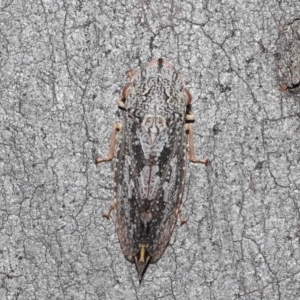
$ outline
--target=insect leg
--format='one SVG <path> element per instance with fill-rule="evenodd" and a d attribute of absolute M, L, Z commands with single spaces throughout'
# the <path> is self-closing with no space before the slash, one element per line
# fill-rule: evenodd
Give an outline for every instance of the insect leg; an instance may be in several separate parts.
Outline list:
<path fill-rule="evenodd" d="M 134 75 L 134 71 L 131 69 L 128 70 L 124 73 L 130 78 L 128 79 L 132 79 Z"/>
<path fill-rule="evenodd" d="M 185 121 L 188 122 L 193 122 L 195 119 L 194 113 L 193 112 L 189 110 L 189 112 L 188 110 L 185 117 Z"/>
<path fill-rule="evenodd" d="M 189 152 L 189 157 L 191 162 L 196 163 L 201 163 L 206 165 L 206 167 L 209 163 L 209 159 L 203 159 L 203 160 L 195 158 L 194 149 L 194 143 L 193 132 L 192 128 L 189 124 L 185 124 L 185 129 L 187 134 L 188 134 Z"/>
<path fill-rule="evenodd" d="M 111 211 L 115 209 L 116 207 L 116 203 L 115 199 L 114 199 L 111 204 L 109 208 L 103 215 L 104 218 L 109 219 Z"/>
<path fill-rule="evenodd" d="M 114 156 L 115 141 L 116 137 L 116 133 L 122 129 L 122 124 L 120 123 L 116 123 L 113 127 L 113 129 L 111 134 L 110 143 L 110 147 L 108 155 L 108 157 L 102 159 L 98 158 L 95 158 L 95 163 L 98 164 L 102 162 L 111 161 Z"/>
<path fill-rule="evenodd" d="M 183 224 L 187 223 L 187 220 L 183 217 L 181 209 L 181 205 L 178 210 L 178 213 L 180 221 L 180 225 L 185 225 Z"/>

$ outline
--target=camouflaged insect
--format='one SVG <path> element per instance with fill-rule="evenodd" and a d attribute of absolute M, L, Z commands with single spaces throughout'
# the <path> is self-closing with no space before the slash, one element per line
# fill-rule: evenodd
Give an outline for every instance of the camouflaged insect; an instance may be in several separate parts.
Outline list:
<path fill-rule="evenodd" d="M 279 81 L 279 87 L 281 91 L 286 93 L 290 95 L 300 95 L 300 58 L 299 54 L 300 40 L 300 19 L 297 18 L 292 20 L 286 24 L 279 27 L 280 30 L 278 38 L 276 41 L 277 46 L 277 50 L 275 55 L 277 67 L 277 77 Z"/>
<path fill-rule="evenodd" d="M 191 96 L 185 85 L 183 78 L 165 59 L 160 58 L 152 61 L 145 67 L 134 74 L 131 70 L 126 72 L 131 80 L 123 89 L 118 105 L 124 112 L 124 122 L 115 124 L 112 131 L 109 155 L 104 159 L 95 158 L 97 163 L 113 159 L 117 131 L 121 136 L 117 151 L 115 172 L 114 199 L 109 209 L 103 216 L 109 218 L 111 210 L 116 209 L 116 230 L 125 259 L 136 264 L 140 282 L 142 280 L 143 274 L 149 263 L 156 263 L 162 256 L 171 237 L 178 215 L 182 224 L 186 222 L 181 215 L 181 206 L 185 181 L 186 156 L 187 144 L 189 145 L 189 158 L 192 162 L 208 164 L 208 159 L 200 160 L 194 157 L 193 135 L 191 125 L 185 124 L 194 120 L 194 116 L 190 109 L 191 105 Z"/>

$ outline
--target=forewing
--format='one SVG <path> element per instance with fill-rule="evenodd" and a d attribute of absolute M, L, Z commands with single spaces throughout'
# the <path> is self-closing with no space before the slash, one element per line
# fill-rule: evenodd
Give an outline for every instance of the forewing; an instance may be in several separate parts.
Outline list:
<path fill-rule="evenodd" d="M 132 136 L 128 130 L 128 123 L 125 119 L 122 135 L 117 155 L 115 173 L 115 186 L 114 191 L 117 203 L 116 212 L 116 229 L 123 253 L 126 259 L 134 263 L 133 255 L 138 252 L 139 249 L 136 237 L 136 207 L 140 201 L 140 197 L 138 193 L 138 186 L 136 180 L 136 169 L 132 155 L 130 150 L 130 146 L 132 143 Z"/>
<path fill-rule="evenodd" d="M 138 244 L 147 244 L 149 253 L 153 256 L 152 262 L 160 258 L 172 234 L 175 223 L 177 218 L 178 210 L 182 197 L 184 185 L 185 148 L 186 142 L 182 122 L 175 121 L 170 123 L 166 131 L 161 132 L 152 148 L 159 156 L 154 156 L 148 155 L 145 147 L 147 135 L 143 135 L 143 129 L 139 120 L 132 118 L 127 118 L 125 122 L 123 134 L 117 158 L 116 184 L 115 191 L 117 199 L 117 209 L 116 220 L 117 232 L 124 255 L 128 260 L 132 261 L 132 256 L 138 252 L 139 249 Z"/>
<path fill-rule="evenodd" d="M 156 235 L 152 245 L 149 248 L 149 252 L 152 252 L 154 258 L 153 263 L 161 257 L 171 237 L 178 215 L 178 209 L 179 209 L 184 191 L 185 177 L 186 151 L 186 135 L 183 129 L 183 126 L 181 122 L 176 122 L 171 127 L 172 131 L 168 134 L 169 142 L 165 147 L 165 151 L 163 151 L 160 161 L 160 168 L 163 172 L 161 179 L 160 189 L 157 193 L 155 203 L 153 205 L 152 211 L 156 209 L 156 205 L 158 204 L 160 208 L 159 218 L 159 222 L 156 227 Z"/>

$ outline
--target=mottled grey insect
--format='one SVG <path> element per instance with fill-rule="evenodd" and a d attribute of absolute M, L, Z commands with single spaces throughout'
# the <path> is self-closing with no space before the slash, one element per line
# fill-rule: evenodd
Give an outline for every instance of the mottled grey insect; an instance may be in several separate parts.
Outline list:
<path fill-rule="evenodd" d="M 131 80 L 123 89 L 118 105 L 124 112 L 124 121 L 113 126 L 108 157 L 103 159 L 96 158 L 96 163 L 113 160 L 115 147 L 118 149 L 115 161 L 114 199 L 104 217 L 109 218 L 111 210 L 116 209 L 116 229 L 123 253 L 126 259 L 136 265 L 140 281 L 148 264 L 157 262 L 163 254 L 171 237 L 178 215 L 182 225 L 186 222 L 180 213 L 185 181 L 186 157 L 187 144 L 189 149 L 189 158 L 191 162 L 208 164 L 208 159 L 201 160 L 195 158 L 194 152 L 192 127 L 186 123 L 194 121 L 194 115 L 191 110 L 191 96 L 185 85 L 183 78 L 165 59 L 160 58 L 152 61 L 145 67 L 134 74 L 130 69 L 127 73 Z M 117 131 L 121 136 L 116 144 Z"/>
<path fill-rule="evenodd" d="M 300 18 L 292 19 L 291 22 L 279 27 L 280 30 L 278 39 L 276 40 L 277 48 L 277 52 L 275 56 L 277 63 L 277 75 L 279 82 L 279 86 L 281 91 L 293 95 L 300 95 L 300 57 L 299 53 L 300 41 Z"/>

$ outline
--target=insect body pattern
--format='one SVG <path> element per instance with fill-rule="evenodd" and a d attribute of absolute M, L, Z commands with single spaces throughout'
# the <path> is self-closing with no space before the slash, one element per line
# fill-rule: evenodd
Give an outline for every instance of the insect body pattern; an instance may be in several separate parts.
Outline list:
<path fill-rule="evenodd" d="M 186 222 L 181 214 L 181 205 L 184 192 L 186 162 L 188 149 L 190 162 L 208 165 L 209 159 L 198 159 L 194 156 L 193 133 L 190 122 L 194 121 L 194 115 L 191 110 L 191 96 L 185 85 L 184 80 L 171 64 L 161 58 L 152 61 L 138 72 L 126 71 L 131 80 L 123 89 L 117 105 L 124 111 L 124 121 L 113 126 L 108 157 L 103 159 L 95 158 L 96 164 L 115 159 L 114 190 L 114 198 L 108 210 L 103 216 L 109 218 L 111 210 L 116 209 L 116 230 L 124 256 L 128 261 L 135 263 L 140 282 L 149 263 L 156 263 L 162 256 L 170 239 L 178 217 L 182 225 Z"/>

